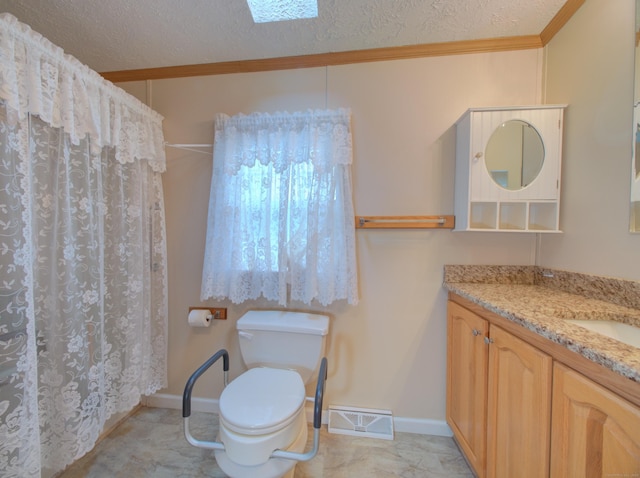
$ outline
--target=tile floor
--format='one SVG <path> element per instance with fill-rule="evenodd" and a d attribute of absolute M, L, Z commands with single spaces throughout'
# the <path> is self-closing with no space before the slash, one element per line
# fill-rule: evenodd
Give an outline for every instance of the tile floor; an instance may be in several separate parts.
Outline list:
<path fill-rule="evenodd" d="M 181 411 L 175 410 L 143 407 L 104 438 L 93 451 L 86 455 L 62 473 L 59 478 L 111 477 L 142 478 L 173 478 L 226 477 L 217 466 L 212 452 L 189 445 L 183 435 Z M 323 425 L 318 455 L 310 461 L 297 464 L 295 478 L 310 478 L 329 477 L 333 478 L 386 477 L 420 478 L 439 477 L 455 478 L 474 477 L 452 439 L 448 438 L 404 433 L 396 433 L 394 441 L 328 433 Z M 214 438 L 217 427 L 217 414 L 193 413 L 190 420 L 192 435 L 202 439 Z"/>

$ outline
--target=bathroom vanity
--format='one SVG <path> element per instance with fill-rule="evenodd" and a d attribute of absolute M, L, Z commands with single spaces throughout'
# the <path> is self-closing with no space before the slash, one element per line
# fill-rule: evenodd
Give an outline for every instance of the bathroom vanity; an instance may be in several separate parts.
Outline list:
<path fill-rule="evenodd" d="M 448 290 L 447 420 L 461 449 L 478 477 L 640 476 L 640 341 L 632 335 L 640 326 L 640 283 L 546 270 L 535 267 L 445 266 L 445 286 Z M 587 326 L 611 325 L 613 329 L 604 335 L 591 330 L 575 320 L 588 320 Z M 616 323 L 629 328 L 616 338 Z"/>

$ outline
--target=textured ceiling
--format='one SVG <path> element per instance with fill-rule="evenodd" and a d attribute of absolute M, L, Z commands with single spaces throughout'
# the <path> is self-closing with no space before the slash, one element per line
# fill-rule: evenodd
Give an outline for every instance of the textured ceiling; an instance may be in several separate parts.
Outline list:
<path fill-rule="evenodd" d="M 254 24 L 245 0 L 0 0 L 0 12 L 9 12 L 73 56 L 99 72 L 279 57 L 408 45 L 540 34 L 564 4 L 566 0 L 318 0 L 319 18 L 275 23 Z"/>

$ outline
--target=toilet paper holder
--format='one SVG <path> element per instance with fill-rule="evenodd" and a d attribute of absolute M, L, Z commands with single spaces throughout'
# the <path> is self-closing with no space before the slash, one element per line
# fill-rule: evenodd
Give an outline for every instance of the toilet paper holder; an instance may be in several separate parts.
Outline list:
<path fill-rule="evenodd" d="M 206 310 L 210 312 L 212 319 L 223 320 L 227 320 L 227 308 L 221 308 L 207 307 L 196 306 L 192 307 L 189 307 L 189 314 L 193 310 Z"/>

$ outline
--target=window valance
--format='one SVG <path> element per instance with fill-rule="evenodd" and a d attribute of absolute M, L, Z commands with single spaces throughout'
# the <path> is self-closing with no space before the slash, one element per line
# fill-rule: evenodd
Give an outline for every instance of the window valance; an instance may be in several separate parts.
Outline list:
<path fill-rule="evenodd" d="M 69 135 L 73 144 L 77 145 L 89 134 L 92 149 L 95 153 L 106 146 L 116 148 L 115 159 L 122 163 L 132 162 L 137 159 L 147 159 L 155 172 L 165 171 L 165 156 L 162 129 L 162 117 L 138 100 L 106 80 L 98 74 L 9 14 L 3 12 L 0 16 L 0 99 L 5 100 L 9 111 L 9 121 L 24 120 L 29 114 L 37 116 L 52 127 L 61 128 Z"/>
<path fill-rule="evenodd" d="M 226 174 L 236 174 L 241 166 L 252 167 L 257 162 L 266 165 L 271 164 L 279 174 L 292 163 L 310 162 L 316 171 L 324 171 L 337 165 L 350 165 L 352 161 L 352 140 L 350 128 L 350 110 L 343 108 L 335 110 L 312 110 L 290 113 L 255 113 L 248 115 L 240 114 L 233 116 L 218 114 L 216 118 L 215 134 L 218 144 L 224 145 L 225 163 Z"/>

